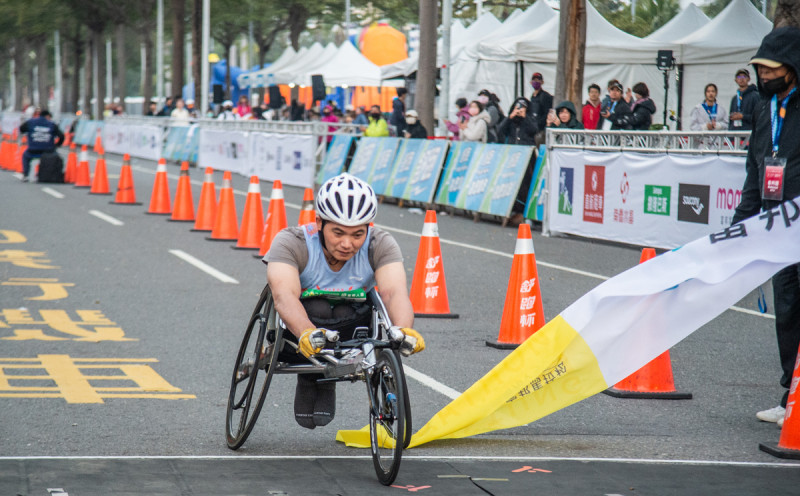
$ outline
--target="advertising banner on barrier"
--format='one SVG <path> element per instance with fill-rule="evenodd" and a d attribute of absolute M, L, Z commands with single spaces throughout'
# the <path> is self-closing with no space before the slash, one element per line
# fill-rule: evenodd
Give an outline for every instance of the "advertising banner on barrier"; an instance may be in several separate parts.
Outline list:
<path fill-rule="evenodd" d="M 546 153 L 546 145 L 541 145 L 538 150 L 531 183 L 525 208 L 525 217 L 529 219 L 540 221 L 544 219 L 545 200 L 546 196 L 544 193 L 547 187 L 547 181 L 544 164 Z"/>
<path fill-rule="evenodd" d="M 356 151 L 351 161 L 348 171 L 351 174 L 365 181 L 369 181 L 375 157 L 381 147 L 382 143 L 385 138 L 379 138 L 361 137 L 358 142 Z"/>
<path fill-rule="evenodd" d="M 163 135 L 163 126 L 147 125 L 126 125 L 121 123 L 109 122 L 103 127 L 103 142 L 105 150 L 109 152 L 121 154 L 127 153 L 132 156 L 153 160 L 161 158 Z"/>
<path fill-rule="evenodd" d="M 370 172 L 367 181 L 370 183 L 377 194 L 384 194 L 388 195 L 387 186 L 393 172 L 396 161 L 395 157 L 402 140 L 398 138 L 376 138 L 380 140 L 379 147 L 374 156 L 372 164 L 369 168 Z"/>
<path fill-rule="evenodd" d="M 170 126 L 167 130 L 167 135 L 163 147 L 163 157 L 169 160 L 181 160 L 181 156 L 187 140 L 187 135 L 190 128 L 189 126 Z"/>
<path fill-rule="evenodd" d="M 248 171 L 249 136 L 247 132 L 215 129 L 201 129 L 198 156 L 198 162 L 206 166 L 210 166 L 217 170 L 230 171 L 245 175 Z"/>
<path fill-rule="evenodd" d="M 197 124 L 192 124 L 187 131 L 184 145 L 180 157 L 180 161 L 188 161 L 197 164 L 199 143 L 200 136 L 199 127 Z"/>
<path fill-rule="evenodd" d="M 400 198 L 404 193 L 409 180 L 414 165 L 418 159 L 420 153 L 427 140 L 421 139 L 403 139 L 393 163 L 391 176 L 383 194 L 393 197 Z"/>
<path fill-rule="evenodd" d="M 94 145 L 98 129 L 102 130 L 103 126 L 102 122 L 98 121 L 81 119 L 77 128 L 75 137 L 73 141 L 79 145 L 86 145 L 90 146 Z"/>
<path fill-rule="evenodd" d="M 440 176 L 444 159 L 447 153 L 448 145 L 448 141 L 442 140 L 428 140 L 425 144 L 424 149 L 418 154 L 418 158 L 414 167 L 407 185 L 402 197 L 403 199 L 428 203 L 433 202 L 434 189 Z"/>
<path fill-rule="evenodd" d="M 256 175 L 261 179 L 270 181 L 281 180 L 283 184 L 309 188 L 314 188 L 314 160 L 313 137 L 309 135 L 300 135 L 261 133 L 250 133 L 250 154 L 244 158 L 248 165 L 241 173 L 248 175 Z"/>
<path fill-rule="evenodd" d="M 24 121 L 24 117 L 22 113 L 11 112 L 7 112 L 2 114 L 2 133 L 10 135 L 13 134 L 14 130 L 19 128 L 19 127 Z"/>
<path fill-rule="evenodd" d="M 533 152 L 533 146 L 507 145 L 504 156 L 495 172 L 479 211 L 484 213 L 506 217 L 511 216 L 511 210 L 516 200 L 520 186 Z"/>
<path fill-rule="evenodd" d="M 325 161 L 317 177 L 317 182 L 321 184 L 327 180 L 340 174 L 344 169 L 350 148 L 354 138 L 352 135 L 335 135 L 327 151 Z"/>
<path fill-rule="evenodd" d="M 555 148 L 548 152 L 549 173 L 548 226 L 551 232 L 572 234 L 660 248 L 675 248 L 691 240 L 728 226 L 740 199 L 745 176 L 745 158 L 732 156 L 623 153 L 605 153 Z"/>
<path fill-rule="evenodd" d="M 506 146 L 498 144 L 486 144 L 481 154 L 474 157 L 469 167 L 465 180 L 465 187 L 461 189 L 456 202 L 456 207 L 468 210 L 479 211 L 483 202 L 484 197 L 488 191 L 495 173 L 502 163 L 506 150 Z"/>
<path fill-rule="evenodd" d="M 467 173 L 474 157 L 478 156 L 481 154 L 485 144 L 476 142 L 454 142 L 450 149 L 444 172 L 438 190 L 436 197 L 436 202 L 444 205 L 455 206 L 459 194 L 466 178 Z"/>

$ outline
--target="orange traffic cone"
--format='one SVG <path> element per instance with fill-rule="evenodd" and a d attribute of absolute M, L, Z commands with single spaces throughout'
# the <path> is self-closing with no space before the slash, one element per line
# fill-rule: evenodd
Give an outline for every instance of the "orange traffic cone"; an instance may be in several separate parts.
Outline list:
<path fill-rule="evenodd" d="M 65 147 L 70 147 L 74 144 L 72 140 L 72 133 L 68 132 L 66 132 L 64 141 L 61 145 Z"/>
<path fill-rule="evenodd" d="M 272 188 L 270 201 L 259 252 L 258 257 L 262 257 L 267 253 L 276 234 L 287 227 L 284 199 L 281 180 L 275 180 Z"/>
<path fill-rule="evenodd" d="M 104 154 L 104 150 L 102 142 L 101 131 L 100 127 L 97 129 L 96 138 L 94 143 L 93 152 L 94 152 L 98 154 Z"/>
<path fill-rule="evenodd" d="M 166 159 L 160 158 L 158 164 L 152 192 L 150 204 L 147 214 L 167 215 L 171 213 L 170 197 L 167 174 Z"/>
<path fill-rule="evenodd" d="M 7 158 L 8 142 L 8 138 L 6 134 L 2 134 L 2 142 L 0 142 L 0 169 L 7 170 Z"/>
<path fill-rule="evenodd" d="M 656 399 L 691 399 L 693 394 L 678 392 L 675 388 L 669 351 L 665 351 L 640 369 L 618 383 L 614 387 L 607 389 L 604 393 L 611 396 L 621 398 Z M 644 248 L 640 258 L 640 264 L 656 257 L 654 248 Z"/>
<path fill-rule="evenodd" d="M 17 142 L 16 136 L 16 132 L 15 132 L 9 146 L 7 153 L 7 159 L 8 161 L 6 169 L 10 171 L 16 171 L 16 164 L 15 162 L 19 146 Z"/>
<path fill-rule="evenodd" d="M 108 182 L 107 171 L 104 155 L 101 153 L 96 161 L 93 180 L 90 192 L 90 194 L 107 195 L 111 195 Z"/>
<path fill-rule="evenodd" d="M 306 188 L 304 192 L 304 196 L 301 210 L 299 215 L 298 224 L 300 226 L 316 222 L 316 219 L 313 190 L 310 188 Z"/>
<path fill-rule="evenodd" d="M 500 328 L 498 340 L 493 342 L 486 341 L 487 346 L 502 349 L 514 349 L 542 327 L 545 323 L 540 287 L 530 226 L 524 223 L 519 225 L 516 245 Z"/>
<path fill-rule="evenodd" d="M 183 161 L 181 165 L 181 170 L 175 197 L 174 207 L 170 221 L 191 222 L 195 220 L 193 201 L 189 172 L 189 162 Z"/>
<path fill-rule="evenodd" d="M 767 453 L 780 458 L 791 459 L 800 459 L 800 414 L 794 410 L 799 399 L 798 394 L 798 384 L 800 384 L 800 350 L 799 352 L 796 361 L 786 406 L 784 419 L 778 445 L 759 443 L 759 449 Z"/>
<path fill-rule="evenodd" d="M 238 249 L 259 249 L 264 229 L 264 220 L 261 196 L 258 176 L 253 175 L 250 180 L 246 201 L 237 244 L 231 248 Z"/>
<path fill-rule="evenodd" d="M 215 187 L 213 180 L 213 168 L 207 167 L 205 171 L 205 176 L 201 191 L 200 201 L 198 206 L 196 219 L 194 227 L 191 231 L 213 231 L 217 205 Z"/>
<path fill-rule="evenodd" d="M 458 318 L 457 314 L 450 313 L 446 284 L 438 232 L 436 212 L 429 209 L 426 214 L 410 290 L 410 298 L 416 317 L 427 317 Z"/>
<path fill-rule="evenodd" d="M 218 209 L 216 214 L 211 236 L 205 239 L 219 241 L 238 241 L 238 235 L 237 217 L 232 184 L 232 175 L 230 171 L 225 171 L 224 173 L 222 186 L 220 190 L 220 195 Z"/>
<path fill-rule="evenodd" d="M 137 205 L 142 205 L 136 202 L 134 183 L 130 163 L 130 158 L 129 154 L 124 154 L 122 167 L 120 173 L 115 199 L 112 203 L 116 204 Z"/>
<path fill-rule="evenodd" d="M 28 147 L 26 141 L 27 141 L 24 135 L 22 139 L 22 143 L 17 149 L 16 154 L 14 158 L 14 172 L 22 173 L 24 169 L 23 168 L 22 159 L 24 154 Z"/>
<path fill-rule="evenodd" d="M 74 183 L 74 187 L 79 188 L 84 188 L 91 187 L 92 183 L 91 182 L 90 171 L 89 167 L 87 146 L 83 144 L 81 151 Z"/>
<path fill-rule="evenodd" d="M 75 143 L 70 144 L 70 150 L 68 154 L 67 162 L 65 171 L 64 180 L 65 183 L 74 183 L 76 180 L 78 163 L 77 154 L 75 151 Z"/>

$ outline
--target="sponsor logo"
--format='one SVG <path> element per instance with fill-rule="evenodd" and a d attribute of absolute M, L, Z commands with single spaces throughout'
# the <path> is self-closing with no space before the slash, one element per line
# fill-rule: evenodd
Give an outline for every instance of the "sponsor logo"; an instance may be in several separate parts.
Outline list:
<path fill-rule="evenodd" d="M 678 195 L 679 200 L 678 209 L 678 220 L 680 221 L 704 224 L 708 224 L 709 218 L 709 211 L 708 207 L 710 195 L 710 186 L 706 185 L 686 184 L 680 183 Z"/>
<path fill-rule="evenodd" d="M 535 286 L 535 282 L 536 278 L 532 278 L 530 279 L 522 282 L 520 289 L 521 294 L 522 293 L 526 293 L 531 291 Z"/>
<path fill-rule="evenodd" d="M 722 187 L 717 189 L 716 196 L 716 208 L 720 213 L 720 225 L 724 226 L 728 226 L 731 224 L 733 217 L 733 212 L 740 202 L 742 194 L 741 189 L 726 188 Z"/>
<path fill-rule="evenodd" d="M 671 209 L 671 186 L 653 185 L 645 185 L 644 206 L 644 213 L 649 214 L 669 216 Z"/>
<path fill-rule="evenodd" d="M 620 186 L 620 192 L 623 205 L 626 204 L 630 190 L 630 185 L 627 177 L 627 173 L 625 172 L 621 181 Z"/>
<path fill-rule="evenodd" d="M 561 214 L 572 215 L 573 209 L 573 195 L 574 173 L 574 168 L 561 168 L 559 175 L 559 195 L 558 212 Z"/>
<path fill-rule="evenodd" d="M 604 200 L 605 190 L 605 166 L 597 166 L 585 165 L 583 220 L 586 222 L 603 223 Z"/>

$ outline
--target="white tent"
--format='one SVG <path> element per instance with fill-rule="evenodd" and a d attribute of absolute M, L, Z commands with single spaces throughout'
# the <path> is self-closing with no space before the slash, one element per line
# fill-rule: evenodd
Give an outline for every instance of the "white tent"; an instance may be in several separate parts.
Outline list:
<path fill-rule="evenodd" d="M 319 74 L 319 68 L 325 65 L 338 53 L 339 49 L 335 44 L 329 43 L 324 49 L 322 53 L 315 59 L 309 61 L 301 67 L 293 71 L 291 82 L 301 86 L 311 86 L 311 74 Z M 296 67 L 294 64 L 292 67 Z"/>
<path fill-rule="evenodd" d="M 293 83 L 295 75 L 303 72 L 304 67 L 317 61 L 325 49 L 320 43 L 316 42 L 302 55 L 295 57 L 291 63 L 275 71 L 271 71 L 269 78 L 272 84 L 286 84 Z"/>
<path fill-rule="evenodd" d="M 692 3 L 659 29 L 643 39 L 656 42 L 673 43 L 678 40 L 694 33 L 711 21 L 699 7 Z"/>
<path fill-rule="evenodd" d="M 322 75 L 327 86 L 381 86 L 381 68 L 362 55 L 350 42 L 344 42 L 331 59 L 326 59 L 326 63 L 316 69 L 314 73 Z"/>
<path fill-rule="evenodd" d="M 284 51 L 273 63 L 266 67 L 246 74 L 242 74 L 237 78 L 240 88 L 245 89 L 251 85 L 256 86 L 263 86 L 268 84 L 267 79 L 268 74 L 272 73 L 284 66 L 289 64 L 297 56 L 301 56 L 307 49 L 303 47 L 297 52 L 289 45 Z"/>

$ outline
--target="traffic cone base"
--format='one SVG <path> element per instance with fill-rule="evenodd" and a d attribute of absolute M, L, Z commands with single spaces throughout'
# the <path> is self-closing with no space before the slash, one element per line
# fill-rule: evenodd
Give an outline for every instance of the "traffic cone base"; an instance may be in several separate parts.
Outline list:
<path fill-rule="evenodd" d="M 800 365 L 800 351 L 799 349 L 789 388 L 788 396 L 785 407 L 785 412 L 780 434 L 778 445 L 759 443 L 759 449 L 769 454 L 779 458 L 788 459 L 800 459 L 800 408 L 797 408 L 800 404 Z"/>
<path fill-rule="evenodd" d="M 120 173 L 115 200 L 109 203 L 113 204 L 124 205 L 142 205 L 142 203 L 136 202 L 135 193 L 135 189 L 132 172 L 130 164 L 130 158 L 129 154 L 124 154 L 122 167 Z"/>
<path fill-rule="evenodd" d="M 764 452 L 776 457 L 784 459 L 800 459 L 800 450 L 791 449 L 782 447 L 776 444 L 771 444 L 759 443 L 759 449 Z"/>

